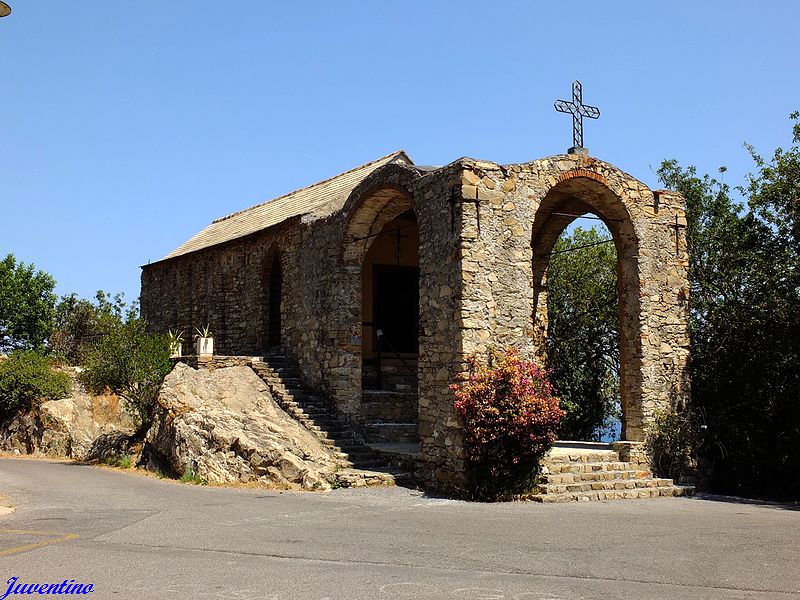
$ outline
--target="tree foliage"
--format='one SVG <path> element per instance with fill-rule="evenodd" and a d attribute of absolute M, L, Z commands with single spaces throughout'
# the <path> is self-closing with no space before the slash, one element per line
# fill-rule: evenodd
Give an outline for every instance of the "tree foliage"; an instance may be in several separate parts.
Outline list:
<path fill-rule="evenodd" d="M 147 334 L 145 321 L 139 317 L 137 304 L 126 308 L 121 296 L 112 298 L 98 291 L 98 302 L 93 321 L 97 337 L 79 347 L 83 368 L 81 380 L 91 391 L 99 393 L 108 388 L 121 395 L 142 427 L 147 426 L 151 421 L 160 385 L 172 366 L 170 359 L 169 342 L 166 335 Z"/>
<path fill-rule="evenodd" d="M 495 356 L 496 365 L 480 365 L 473 359 L 471 372 L 466 381 L 451 386 L 456 395 L 455 407 L 464 428 L 464 450 L 468 465 L 469 484 L 474 498 L 482 500 L 495 500 L 528 491 L 534 481 L 541 459 L 554 442 L 559 422 L 563 414 L 545 372 L 534 363 L 521 358 L 512 350 L 501 356 Z"/>
<path fill-rule="evenodd" d="M 693 407 L 696 415 L 704 414 L 706 437 L 700 452 L 713 462 L 713 484 L 718 491 L 745 495 L 800 498 L 800 484 L 793 475 L 800 466 L 800 318 L 800 154 L 800 124 L 795 123 L 792 149 L 777 149 L 767 161 L 750 148 L 757 169 L 737 191 L 744 196 L 745 203 L 737 203 L 729 186 L 707 175 L 700 177 L 693 166 L 683 168 L 675 161 L 665 161 L 658 172 L 662 182 L 683 194 L 687 202 L 687 230 L 690 258 Z"/>
<path fill-rule="evenodd" d="M 616 251 L 613 243 L 603 243 L 611 239 L 593 227 L 587 230 L 577 227 L 571 233 L 565 232 L 556 242 L 547 273 L 548 334 L 547 343 L 547 367 L 552 370 L 551 380 L 565 412 L 559 435 L 562 439 L 597 440 L 612 430 L 619 413 L 619 359 L 618 304 L 616 278 Z"/>
<path fill-rule="evenodd" d="M 54 371 L 48 358 L 36 351 L 29 350 L 13 352 L 8 358 L 0 359 L 0 419 L 30 409 L 35 401 L 59 399 L 67 396 L 71 388 L 71 381 L 68 375 L 62 372 Z"/>
<path fill-rule="evenodd" d="M 95 342 L 128 318 L 136 318 L 136 304 L 127 309 L 123 294 L 111 295 L 101 290 L 96 293 L 95 302 L 80 298 L 74 293 L 63 296 L 55 306 L 54 315 L 54 329 L 49 341 L 52 350 L 71 364 L 79 364 L 82 350 L 87 345 Z"/>
<path fill-rule="evenodd" d="M 0 263 L 0 351 L 8 351 L 18 349 L 43 349 L 53 327 L 53 314 L 56 297 L 53 293 L 56 281 L 49 274 L 36 270 L 34 265 L 17 261 L 13 254 L 8 254 Z"/>

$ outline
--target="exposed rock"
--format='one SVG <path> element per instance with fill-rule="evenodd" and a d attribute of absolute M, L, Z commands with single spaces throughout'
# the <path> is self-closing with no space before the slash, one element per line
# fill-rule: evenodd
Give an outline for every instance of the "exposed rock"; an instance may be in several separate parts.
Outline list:
<path fill-rule="evenodd" d="M 81 459 L 88 458 L 97 440 L 111 434 L 120 439 L 129 439 L 135 429 L 133 421 L 125 409 L 119 396 L 109 393 L 98 395 L 90 395 L 77 380 L 76 370 L 70 370 L 72 389 L 70 397 L 44 402 L 27 413 L 18 415 L 0 424 L 0 450 L 29 454 L 41 453 L 53 456 Z"/>
<path fill-rule="evenodd" d="M 305 489 L 329 489 L 337 463 L 317 438 L 285 413 L 273 400 L 265 383 L 248 367 L 238 366 L 207 370 L 196 370 L 179 362 L 162 384 L 155 419 L 146 437 L 143 462 L 156 464 L 161 460 L 179 475 L 190 471 L 213 483 L 261 481 L 282 485 L 295 484 Z"/>

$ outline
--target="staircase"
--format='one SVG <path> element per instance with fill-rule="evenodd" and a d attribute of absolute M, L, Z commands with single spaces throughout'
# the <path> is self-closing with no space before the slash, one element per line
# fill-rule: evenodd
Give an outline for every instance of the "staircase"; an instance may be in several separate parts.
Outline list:
<path fill-rule="evenodd" d="M 563 442 L 555 445 L 545 458 L 540 479 L 540 492 L 530 498 L 535 501 L 551 503 L 558 502 L 585 501 L 690 496 L 694 493 L 694 487 L 676 485 L 669 479 L 653 477 L 642 443 L 620 442 L 612 444 L 602 444 L 575 442 Z"/>
<path fill-rule="evenodd" d="M 409 474 L 390 471 L 379 453 L 365 444 L 361 436 L 344 420 L 330 410 L 322 398 L 304 385 L 297 365 L 282 352 L 271 351 L 262 361 L 253 361 L 252 369 L 268 386 L 273 397 L 283 410 L 316 436 L 336 460 L 339 468 L 335 473 L 340 487 L 363 487 L 377 485 L 395 485 L 399 479 L 410 478 Z"/>
<path fill-rule="evenodd" d="M 379 379 L 377 362 L 373 359 L 364 359 L 362 366 L 362 417 L 364 421 L 363 431 L 366 442 L 372 447 L 384 447 L 393 445 L 408 451 L 414 446 L 418 447 L 419 437 L 418 433 L 419 427 L 418 420 L 419 404 L 417 390 L 417 358 L 406 357 L 401 360 L 385 358 L 380 361 L 381 375 Z"/>

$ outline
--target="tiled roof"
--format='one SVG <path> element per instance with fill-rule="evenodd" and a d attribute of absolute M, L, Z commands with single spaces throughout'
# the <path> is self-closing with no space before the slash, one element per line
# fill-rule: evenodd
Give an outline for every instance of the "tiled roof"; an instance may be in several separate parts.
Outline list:
<path fill-rule="evenodd" d="M 333 210 L 341 208 L 352 190 L 371 173 L 382 166 L 396 162 L 414 164 L 403 151 L 397 151 L 328 179 L 216 220 L 162 259 L 169 259 L 255 233 L 293 217 L 307 214 L 325 205 Z"/>

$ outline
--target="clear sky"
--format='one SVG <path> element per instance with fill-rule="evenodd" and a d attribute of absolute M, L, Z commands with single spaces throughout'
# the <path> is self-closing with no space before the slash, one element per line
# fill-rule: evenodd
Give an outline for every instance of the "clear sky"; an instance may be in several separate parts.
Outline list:
<path fill-rule="evenodd" d="M 482 2 L 436 0 L 304 2 L 165 0 L 6 0 L 15 11 L 0 22 L 0 250 L 50 273 L 58 280 L 57 292 L 91 297 L 97 289 L 138 297 L 140 265 L 161 258 L 215 218 L 301 187 L 401 148 L 419 164 L 442 165 L 464 155 L 502 163 L 523 162 L 565 151 L 571 144 L 571 118 L 552 109 L 555 99 L 569 99 L 572 80 L 582 80 L 585 102 L 601 109 L 600 120 L 586 122 L 585 143 L 592 155 L 614 164 L 657 189 L 654 171 L 664 158 L 676 158 L 707 173 L 727 164 L 727 181 L 737 184 L 752 165 L 742 145 L 746 140 L 765 153 L 790 144 L 789 112 L 800 109 L 800 1 L 770 1 Z"/>

